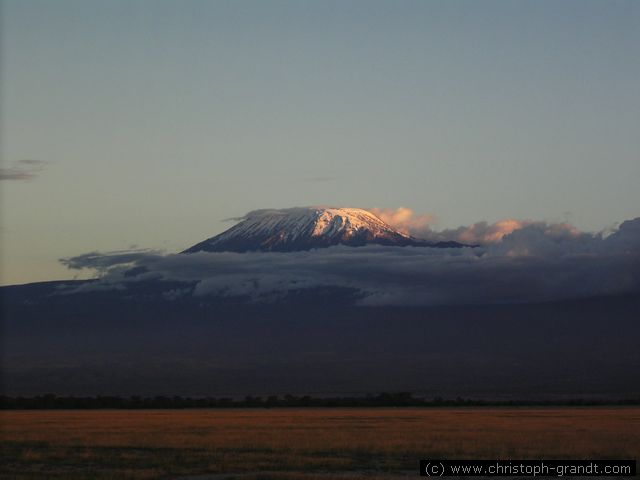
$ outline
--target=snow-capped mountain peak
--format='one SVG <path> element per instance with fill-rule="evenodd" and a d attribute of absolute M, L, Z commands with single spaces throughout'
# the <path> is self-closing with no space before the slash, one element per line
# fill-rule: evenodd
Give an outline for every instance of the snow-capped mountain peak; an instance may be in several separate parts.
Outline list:
<path fill-rule="evenodd" d="M 296 207 L 298 208 L 256 210 L 248 213 L 235 225 L 226 231 L 189 248 L 183 253 L 192 253 L 200 251 L 218 252 L 223 251 L 243 252 L 252 251 L 294 251 L 325 247 L 341 244 L 352 246 L 360 246 L 368 244 L 376 244 L 394 246 L 457 246 L 448 243 L 444 245 L 434 245 L 399 232 L 368 211 L 356 208 L 312 207 Z"/>

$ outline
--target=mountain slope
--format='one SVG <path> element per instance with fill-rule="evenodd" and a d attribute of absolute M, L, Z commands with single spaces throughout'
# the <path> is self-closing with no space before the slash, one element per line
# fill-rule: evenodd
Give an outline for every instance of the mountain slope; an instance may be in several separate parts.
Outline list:
<path fill-rule="evenodd" d="M 2 379 L 4 395 L 156 395 L 223 396 L 310 394 L 330 396 L 337 393 L 412 392 L 448 396 L 547 398 L 554 395 L 581 397 L 589 395 L 634 398 L 640 387 L 640 324 L 637 320 L 640 303 L 639 295 L 595 298 L 536 304 L 423 306 L 353 306 L 338 292 L 310 292 L 309 297 L 268 304 L 255 304 L 212 297 L 190 296 L 170 300 L 161 293 L 180 287 L 149 280 L 145 285 L 129 285 L 123 290 L 97 290 L 59 295 L 61 282 L 0 287 L 2 306 Z"/>
<path fill-rule="evenodd" d="M 201 242 L 187 249 L 182 253 L 192 253 L 201 251 L 214 252 L 229 251 L 236 252 L 259 251 L 277 251 L 281 252 L 306 250 L 336 245 L 359 246 L 370 244 L 393 246 L 412 246 L 457 247 L 464 246 L 455 242 L 442 242 L 435 244 L 411 237 L 396 230 L 368 211 L 355 208 L 300 207 L 280 210 L 258 210 L 250 212 L 236 225 L 224 232 Z"/>

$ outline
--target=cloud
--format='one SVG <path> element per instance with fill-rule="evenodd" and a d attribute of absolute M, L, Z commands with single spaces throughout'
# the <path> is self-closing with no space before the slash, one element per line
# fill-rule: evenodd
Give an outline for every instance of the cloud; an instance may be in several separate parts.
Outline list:
<path fill-rule="evenodd" d="M 491 224 L 485 221 L 478 222 L 468 226 L 462 226 L 454 229 L 436 230 L 431 227 L 435 220 L 434 215 L 424 214 L 418 214 L 409 208 L 401 207 L 397 209 L 386 209 L 372 208 L 368 210 L 390 225 L 403 233 L 434 242 L 453 241 L 469 245 L 489 245 L 496 244 L 502 241 L 504 237 L 524 228 L 531 227 L 544 232 L 544 234 L 553 237 L 569 236 L 576 238 L 582 233 L 569 223 L 550 223 L 530 220 L 504 219 Z"/>
<path fill-rule="evenodd" d="M 162 251 L 146 249 L 133 249 L 129 250 L 122 250 L 103 253 L 95 251 L 72 257 L 58 260 L 69 269 L 80 270 L 90 268 L 102 273 L 106 273 L 113 267 L 133 266 L 141 260 L 156 255 L 161 255 Z"/>
<path fill-rule="evenodd" d="M 434 221 L 433 215 L 419 215 L 414 213 L 411 209 L 405 207 L 401 207 L 397 209 L 386 209 L 372 208 L 367 210 L 382 220 L 399 231 L 403 233 L 416 236 L 416 232 L 421 232 L 429 229 L 429 224 Z"/>
<path fill-rule="evenodd" d="M 640 293 L 640 218 L 623 223 L 615 232 L 607 236 L 601 233 L 577 233 L 571 228 L 534 222 L 504 235 L 501 240 L 480 248 L 446 248 L 369 246 L 357 248 L 342 246 L 300 252 L 280 253 L 271 252 L 164 254 L 151 251 L 122 251 L 103 254 L 95 252 L 63 260 L 64 264 L 75 269 L 91 268 L 100 272 L 100 280 L 83 288 L 117 288 L 143 281 L 160 280 L 185 283 L 183 287 L 172 286 L 165 296 L 174 299 L 178 296 L 244 296 L 259 302 L 281 298 L 289 293 L 316 288 L 333 287 L 357 292 L 357 302 L 366 305 L 432 305 L 534 302 L 615 294 Z"/>
<path fill-rule="evenodd" d="M 0 180 L 29 180 L 35 178 L 44 167 L 47 162 L 39 160 L 29 159 L 24 159 L 12 162 L 11 162 L 9 166 L 0 168 Z"/>

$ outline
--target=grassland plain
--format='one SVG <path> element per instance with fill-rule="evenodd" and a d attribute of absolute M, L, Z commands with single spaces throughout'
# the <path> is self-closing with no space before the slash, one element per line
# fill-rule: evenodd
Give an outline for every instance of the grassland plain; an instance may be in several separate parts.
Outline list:
<path fill-rule="evenodd" d="M 1 464 L 0 478 L 5 479 L 156 479 L 182 478 L 201 479 L 241 478 L 247 480 L 313 480 L 371 478 L 416 477 L 419 458 L 525 459 L 556 458 L 586 459 L 605 458 L 640 459 L 640 407 L 561 408 L 362 408 L 187 410 L 70 410 L 2 411 Z"/>

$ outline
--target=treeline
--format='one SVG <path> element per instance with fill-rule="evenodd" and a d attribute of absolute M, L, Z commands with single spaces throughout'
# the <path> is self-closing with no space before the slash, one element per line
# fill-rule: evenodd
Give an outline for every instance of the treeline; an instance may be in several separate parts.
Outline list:
<path fill-rule="evenodd" d="M 247 396 L 243 399 L 204 397 L 158 396 L 149 397 L 133 396 L 128 397 L 114 396 L 98 396 L 88 397 L 45 395 L 30 397 L 20 397 L 0 396 L 0 409 L 177 409 L 200 408 L 271 408 L 304 407 L 440 407 L 489 406 L 591 406 L 640 405 L 640 398 L 633 398 L 617 400 L 591 399 L 541 400 L 481 400 L 458 397 L 454 399 L 414 397 L 412 393 L 407 392 L 389 393 L 385 392 L 377 395 L 337 397 L 319 397 L 287 395 L 281 396 Z"/>

